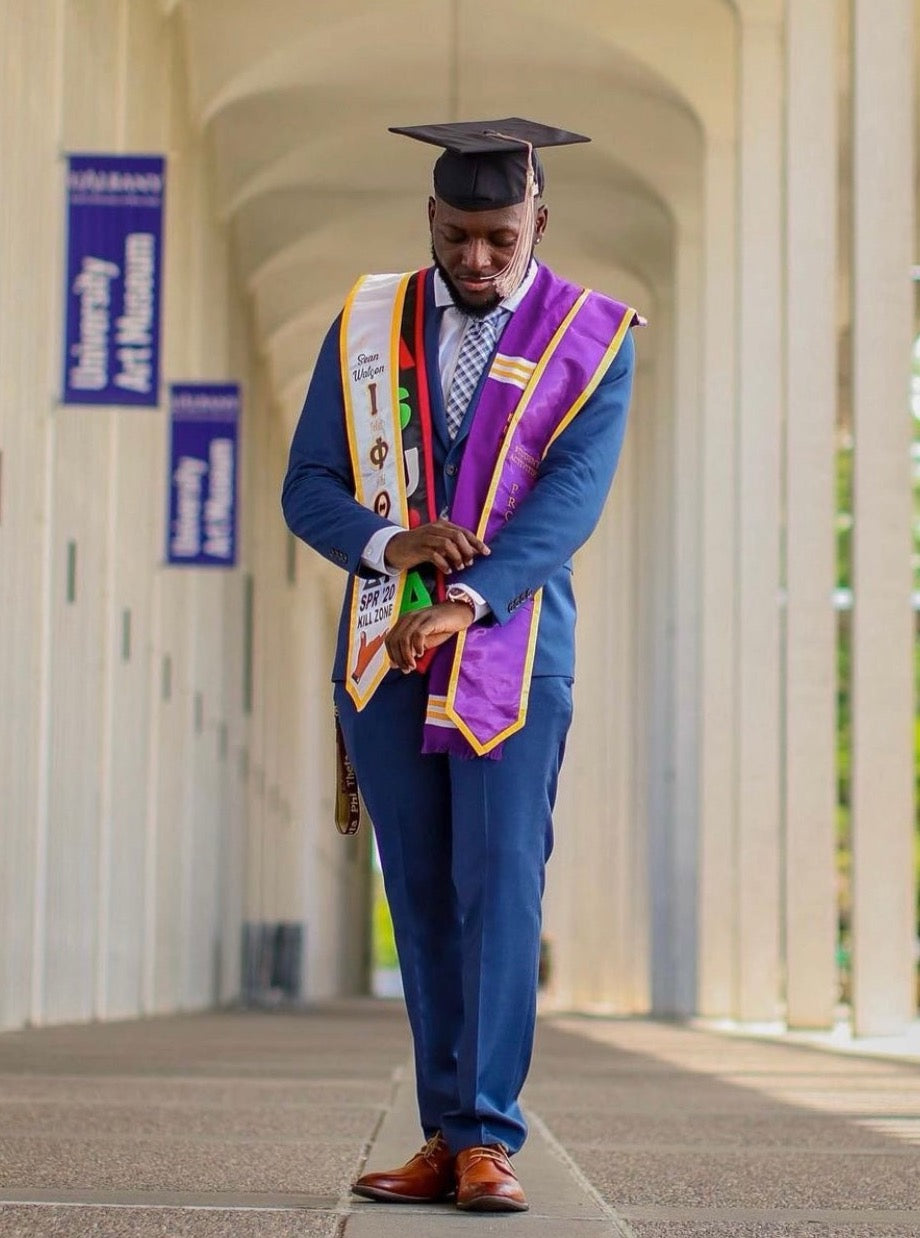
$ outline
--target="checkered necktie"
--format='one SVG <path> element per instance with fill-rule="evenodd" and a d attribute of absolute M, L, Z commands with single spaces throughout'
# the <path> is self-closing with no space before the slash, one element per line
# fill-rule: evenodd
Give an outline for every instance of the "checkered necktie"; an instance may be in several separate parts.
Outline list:
<path fill-rule="evenodd" d="M 471 317 L 462 340 L 447 400 L 446 415 L 448 431 L 451 439 L 456 436 L 485 366 L 494 348 L 506 311 L 498 307 L 483 318 Z"/>

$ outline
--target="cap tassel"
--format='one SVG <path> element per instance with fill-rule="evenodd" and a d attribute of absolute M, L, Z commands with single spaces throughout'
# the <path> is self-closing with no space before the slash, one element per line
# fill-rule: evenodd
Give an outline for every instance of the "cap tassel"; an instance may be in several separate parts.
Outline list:
<path fill-rule="evenodd" d="M 533 145 L 527 142 L 527 165 L 522 217 L 516 245 L 509 264 L 494 278 L 493 283 L 499 298 L 503 300 L 514 293 L 520 285 L 529 267 L 534 242 L 535 218 L 535 201 L 537 193 L 537 186 L 533 163 Z M 495 136 L 520 144 L 521 139 L 495 132 Z"/>

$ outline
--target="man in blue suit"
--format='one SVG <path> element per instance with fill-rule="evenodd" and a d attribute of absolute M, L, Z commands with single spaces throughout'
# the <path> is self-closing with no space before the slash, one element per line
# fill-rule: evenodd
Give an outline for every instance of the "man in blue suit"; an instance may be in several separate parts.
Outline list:
<path fill-rule="evenodd" d="M 544 871 L 552 846 L 552 812 L 571 712 L 575 616 L 570 559 L 596 526 L 612 481 L 624 433 L 633 369 L 632 310 L 559 280 L 532 256 L 546 229 L 542 168 L 533 147 L 588 139 L 509 118 L 397 131 L 447 148 L 436 163 L 429 215 L 434 268 L 410 277 L 366 277 L 323 342 L 293 444 L 283 492 L 283 512 L 292 531 L 350 574 L 333 670 L 334 694 L 344 740 L 376 832 L 414 1042 L 419 1113 L 426 1144 L 407 1164 L 386 1173 L 365 1174 L 352 1189 L 368 1198 L 416 1203 L 455 1196 L 459 1209 L 520 1211 L 528 1207 L 510 1160 L 527 1135 L 518 1099 L 530 1062 L 534 1030 Z"/>

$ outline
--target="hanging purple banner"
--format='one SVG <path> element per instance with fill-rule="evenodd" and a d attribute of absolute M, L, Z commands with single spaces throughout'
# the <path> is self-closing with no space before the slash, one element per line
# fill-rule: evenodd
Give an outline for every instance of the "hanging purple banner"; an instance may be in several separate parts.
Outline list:
<path fill-rule="evenodd" d="M 232 567 L 236 564 L 237 487 L 240 401 L 240 387 L 236 384 L 171 384 L 170 502 L 167 538 L 167 562 L 172 565 Z"/>
<path fill-rule="evenodd" d="M 63 399 L 64 404 L 155 406 L 158 402 L 162 226 L 166 164 L 161 156 L 71 155 L 68 161 L 68 254 Z"/>

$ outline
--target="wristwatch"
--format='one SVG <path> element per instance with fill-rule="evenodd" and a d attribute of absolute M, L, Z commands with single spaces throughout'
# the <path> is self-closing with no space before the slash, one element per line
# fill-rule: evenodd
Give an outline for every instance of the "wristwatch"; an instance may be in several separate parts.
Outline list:
<path fill-rule="evenodd" d="M 462 603 L 469 607 L 472 612 L 475 621 L 477 607 L 475 601 L 466 589 L 461 586 L 455 585 L 447 587 L 446 594 L 446 600 L 450 602 L 455 602 Z"/>

